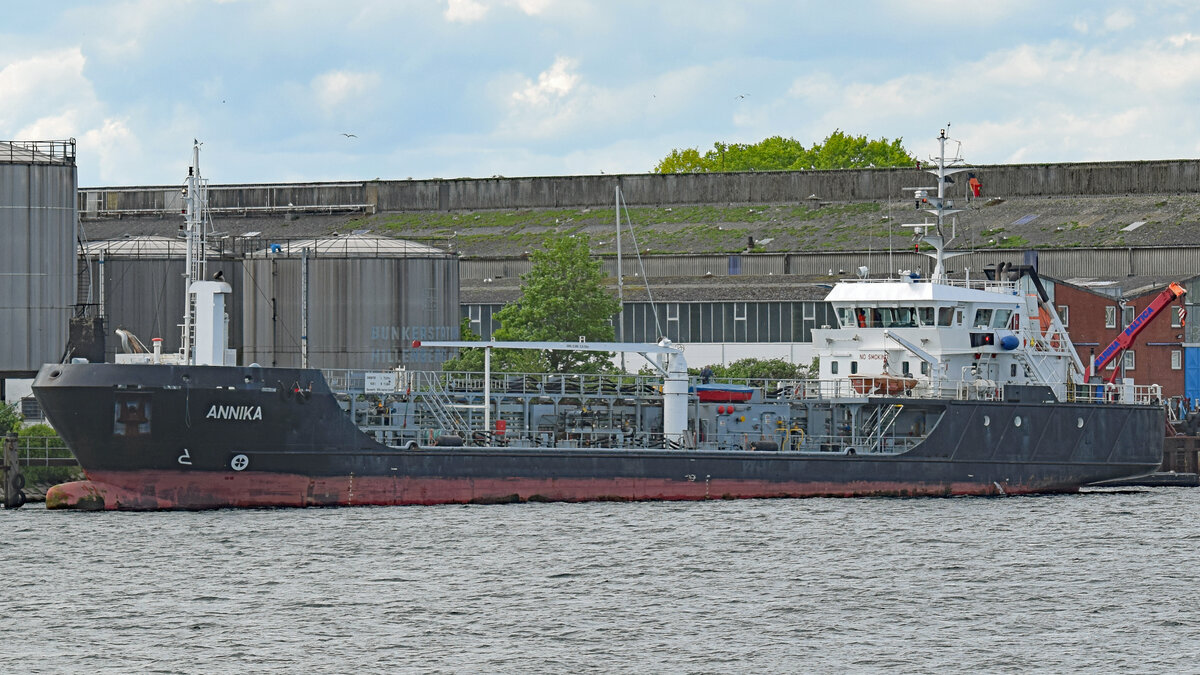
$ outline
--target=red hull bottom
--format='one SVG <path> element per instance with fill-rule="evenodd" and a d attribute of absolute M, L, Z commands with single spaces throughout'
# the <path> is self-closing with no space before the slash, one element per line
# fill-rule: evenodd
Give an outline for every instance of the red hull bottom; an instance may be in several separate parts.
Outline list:
<path fill-rule="evenodd" d="M 889 496 L 893 497 L 1020 494 L 1078 491 L 1074 489 L 1055 490 L 1007 484 L 963 482 L 943 483 L 859 482 L 773 482 L 754 480 L 697 480 L 693 482 L 663 479 L 625 478 L 597 479 L 465 479 L 425 477 L 341 477 L 313 478 L 292 474 L 203 474 L 154 471 L 131 472 L 94 472 L 90 480 L 60 484 L 47 491 L 46 504 L 49 509 L 136 510 L 389 505 L 427 505 L 457 503 L 484 503 L 616 501 L 658 501 L 765 498 Z"/>

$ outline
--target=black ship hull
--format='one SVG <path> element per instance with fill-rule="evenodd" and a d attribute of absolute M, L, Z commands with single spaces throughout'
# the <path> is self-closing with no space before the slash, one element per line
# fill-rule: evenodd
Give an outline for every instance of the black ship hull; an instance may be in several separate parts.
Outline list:
<path fill-rule="evenodd" d="M 193 509 L 240 507 L 494 503 L 522 501 L 673 500 L 823 496 L 936 496 L 1071 492 L 1088 483 L 1145 475 L 1160 467 L 1165 412 L 1158 406 L 944 400 L 937 425 L 915 446 L 897 454 L 854 453 L 843 447 L 828 452 L 554 447 L 441 447 L 431 444 L 391 447 L 362 432 L 350 419 L 318 371 L 296 369 L 102 364 L 68 364 L 43 367 L 33 389 L 47 416 L 79 460 L 89 480 L 57 486 L 46 496 L 48 507 L 118 509 Z"/>

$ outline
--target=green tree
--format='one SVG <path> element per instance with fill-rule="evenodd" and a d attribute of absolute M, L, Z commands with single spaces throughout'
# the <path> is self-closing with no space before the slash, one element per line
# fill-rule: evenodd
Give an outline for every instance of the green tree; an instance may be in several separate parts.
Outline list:
<path fill-rule="evenodd" d="M 589 236 L 577 234 L 551 236 L 544 243 L 544 248 L 532 252 L 532 269 L 522 277 L 522 296 L 494 315 L 501 325 L 494 335 L 497 340 L 524 341 L 576 341 L 581 337 L 589 341 L 610 341 L 615 338 L 611 318 L 620 309 L 619 302 L 606 290 L 600 262 L 591 257 Z M 499 370 L 537 372 L 603 372 L 612 370 L 611 354 L 593 352 L 512 350 L 496 350 L 493 354 L 493 367 Z"/>
<path fill-rule="evenodd" d="M 682 173 L 827 169 L 909 166 L 916 161 L 904 148 L 901 139 L 890 140 L 886 138 L 872 140 L 863 135 L 855 136 L 836 130 L 821 142 L 806 148 L 796 139 L 774 136 L 753 144 L 730 144 L 717 142 L 712 149 L 701 155 L 697 149 L 673 149 L 653 170 L 658 173 Z"/>
<path fill-rule="evenodd" d="M 18 411 L 15 403 L 10 405 L 0 400 L 0 437 L 11 431 L 15 431 L 19 429 L 22 423 L 22 418 Z"/>
<path fill-rule="evenodd" d="M 809 369 L 781 358 L 770 359 L 744 358 L 725 365 L 711 366 L 715 378 L 780 380 L 783 379 L 802 379 L 810 376 Z"/>
<path fill-rule="evenodd" d="M 457 356 L 444 361 L 442 367 L 443 371 L 480 372 L 484 370 L 484 354 L 482 348 L 463 348 Z M 480 341 L 481 337 L 470 329 L 470 317 L 462 317 L 460 324 L 460 341 Z"/>

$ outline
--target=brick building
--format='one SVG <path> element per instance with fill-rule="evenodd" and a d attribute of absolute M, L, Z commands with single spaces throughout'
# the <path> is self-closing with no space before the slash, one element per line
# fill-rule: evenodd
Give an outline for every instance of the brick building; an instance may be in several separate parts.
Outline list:
<path fill-rule="evenodd" d="M 1082 360 L 1086 366 L 1106 348 L 1174 279 L 1146 277 L 1129 277 L 1122 279 L 1072 279 L 1054 282 L 1054 301 Z M 1185 297 L 1172 303 L 1146 325 L 1124 357 L 1125 375 L 1139 384 L 1160 384 L 1166 397 L 1183 396 L 1186 392 L 1186 345 L 1184 321 L 1177 310 L 1189 298 Z M 1106 380 L 1121 366 L 1120 359 L 1114 359 L 1104 368 L 1098 369 L 1097 375 Z M 1183 280 L 1188 287 L 1200 277 Z"/>

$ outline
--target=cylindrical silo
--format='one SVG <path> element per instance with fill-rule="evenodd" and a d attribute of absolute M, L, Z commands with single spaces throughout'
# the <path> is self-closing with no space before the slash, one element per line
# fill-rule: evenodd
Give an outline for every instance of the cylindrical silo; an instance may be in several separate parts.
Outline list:
<path fill-rule="evenodd" d="M 306 336 L 309 367 L 384 370 L 402 366 L 412 370 L 437 370 L 447 355 L 446 349 L 412 349 L 412 341 L 457 339 L 459 334 L 459 285 L 457 256 L 429 246 L 389 238 L 355 235 L 276 244 L 243 260 L 243 363 L 256 362 L 264 366 L 300 366 Z M 308 249 L 307 312 L 303 300 L 304 250 Z M 308 325 L 306 334 L 302 319 L 306 313 Z"/>
<path fill-rule="evenodd" d="M 182 239 L 157 236 L 140 236 L 92 242 L 85 245 L 86 265 L 92 280 L 89 310 L 105 319 L 107 360 L 111 361 L 113 354 L 122 351 L 122 343 L 113 333 L 117 328 L 131 332 L 148 346 L 153 338 L 163 338 L 163 352 L 176 352 L 180 349 L 185 303 L 186 242 Z M 230 321 L 230 348 L 239 349 L 241 319 L 239 302 L 241 261 L 237 260 L 219 259 L 214 251 L 209 254 L 208 269 L 210 274 L 221 270 L 225 281 L 234 287 L 234 298 L 227 310 Z"/>
<path fill-rule="evenodd" d="M 5 337 L 0 342 L 0 377 L 31 377 L 43 363 L 59 362 L 64 355 L 69 333 L 68 325 L 76 302 L 75 247 L 78 219 L 76 198 L 77 184 L 75 140 L 64 141 L 0 141 L 0 243 L 0 329 Z"/>

